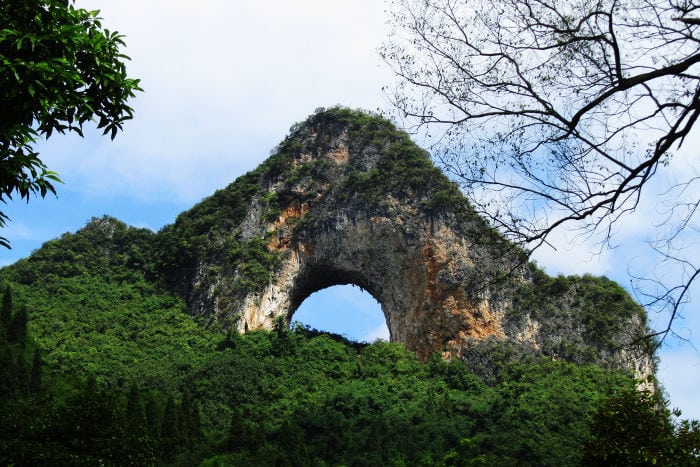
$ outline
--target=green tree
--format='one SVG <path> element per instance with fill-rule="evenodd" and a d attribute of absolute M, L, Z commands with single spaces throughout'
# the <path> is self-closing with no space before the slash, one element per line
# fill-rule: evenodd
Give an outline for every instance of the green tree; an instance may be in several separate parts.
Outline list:
<path fill-rule="evenodd" d="M 16 353 L 15 357 L 16 359 L 16 389 L 18 389 L 18 394 L 25 396 L 29 394 L 30 382 L 30 371 L 27 367 L 26 359 L 25 359 L 23 350 Z"/>
<path fill-rule="evenodd" d="M 167 460 L 172 460 L 175 454 L 175 451 L 178 450 L 181 440 L 181 436 L 179 428 L 178 413 L 173 397 L 169 396 L 165 405 L 161 429 L 162 443 L 163 452 L 162 453 L 163 458 Z"/>
<path fill-rule="evenodd" d="M 126 120 L 132 118 L 132 108 L 126 103 L 140 89 L 138 80 L 128 78 L 124 62 L 129 58 L 119 50 L 124 45 L 123 38 L 119 33 L 102 28 L 98 12 L 75 8 L 72 0 L 4 0 L 0 5 L 0 153 L 0 201 L 5 201 L 15 194 L 28 201 L 31 195 L 45 196 L 49 192 L 55 193 L 54 183 L 60 182 L 58 175 L 47 168 L 33 147 L 39 137 L 49 137 L 54 133 L 74 132 L 82 136 L 84 124 L 93 120 L 99 129 L 114 138 Z M 8 239 L 0 236 L 0 246 L 9 247 Z M 4 226 L 7 216 L 0 211 L 0 227 Z"/>
<path fill-rule="evenodd" d="M 304 434 L 299 426 L 289 420 L 285 420 L 278 431 L 273 436 L 277 449 L 274 454 L 276 466 L 294 466 L 309 465 L 310 461 L 308 451 L 307 444 L 304 438 Z"/>
<path fill-rule="evenodd" d="M 508 237 L 534 248 L 546 243 L 551 233 L 561 228 L 580 229 L 581 234 L 597 234 L 610 241 L 616 223 L 637 208 L 642 191 L 657 180 L 669 188 L 661 194 L 668 203 L 667 219 L 656 226 L 654 249 L 681 269 L 681 274 L 669 274 L 675 282 L 641 281 L 650 303 L 671 309 L 671 325 L 679 305 L 687 300 L 688 286 L 700 276 L 700 264 L 692 262 L 684 237 L 696 231 L 700 202 L 697 194 L 697 159 L 685 161 L 692 167 L 670 184 L 660 174 L 694 128 L 700 113 L 700 18 L 696 1 L 669 0 L 393 0 L 391 10 L 394 32 L 381 54 L 399 78 L 392 97 L 401 116 L 433 137 L 435 157 L 449 173 L 462 182 L 469 201 Z"/>
<path fill-rule="evenodd" d="M 251 452 L 255 452 L 260 446 L 263 437 L 262 428 L 256 422 L 245 417 L 244 411 L 237 407 L 232 408 L 232 414 L 227 443 L 227 449 L 233 452 L 245 450 Z"/>
<path fill-rule="evenodd" d="M 2 301 L 2 307 L 0 310 L 0 323 L 6 330 L 9 326 L 12 318 L 12 293 L 11 289 L 9 285 L 7 285 L 4 291 Z"/>
<path fill-rule="evenodd" d="M 2 374 L 0 377 L 0 397 L 7 398 L 13 395 L 18 385 L 18 371 L 12 350 L 9 346 L 6 346 L 0 350 L 0 368 L 2 368 Z"/>
<path fill-rule="evenodd" d="M 666 404 L 658 392 L 640 391 L 630 388 L 607 400 L 596 412 L 591 423 L 591 435 L 584 448 L 583 465 L 594 466 L 660 465 L 697 466 L 700 458 L 700 426 L 697 421 L 681 421 L 677 426 L 673 422 Z M 674 415 L 679 416 L 680 412 L 676 411 Z"/>
<path fill-rule="evenodd" d="M 280 315 L 274 319 L 273 326 L 274 334 L 276 339 L 274 344 L 273 351 L 274 354 L 279 357 L 284 357 L 289 355 L 289 353 L 293 351 L 292 334 L 289 329 L 286 315 Z"/>
<path fill-rule="evenodd" d="M 90 375 L 80 390 L 68 403 L 65 430 L 77 439 L 76 445 L 83 445 L 86 452 L 97 453 L 105 449 L 103 442 L 110 437 L 112 427 L 115 425 L 115 408 L 112 395 L 99 386 L 94 375 Z"/>
<path fill-rule="evenodd" d="M 23 348 L 26 344 L 27 336 L 27 323 L 28 319 L 26 305 L 22 305 L 18 311 L 13 316 L 7 332 L 7 339 L 9 343 L 16 344 Z"/>
<path fill-rule="evenodd" d="M 145 415 L 148 431 L 152 439 L 159 442 L 161 438 L 161 420 L 158 409 L 156 399 L 153 394 L 149 393 L 146 398 L 145 411 Z"/>
<path fill-rule="evenodd" d="M 127 400 L 126 413 L 126 418 L 127 426 L 142 428 L 146 426 L 146 418 L 138 387 L 136 383 L 132 383 Z"/>
<path fill-rule="evenodd" d="M 41 353 L 39 348 L 36 348 L 33 355 L 31 371 L 29 383 L 29 389 L 30 393 L 36 395 L 41 391 L 42 383 L 42 368 Z"/>
<path fill-rule="evenodd" d="M 178 418 L 179 422 L 179 430 L 182 438 L 188 447 L 192 447 L 201 442 L 204 436 L 202 430 L 201 420 L 198 408 L 193 400 L 189 389 L 185 388 L 183 391 L 180 406 L 180 414 Z"/>
<path fill-rule="evenodd" d="M 459 441 L 457 447 L 448 452 L 443 459 L 444 466 L 468 467 L 490 465 L 488 458 L 485 454 L 478 454 L 478 444 L 474 439 L 464 438 Z"/>

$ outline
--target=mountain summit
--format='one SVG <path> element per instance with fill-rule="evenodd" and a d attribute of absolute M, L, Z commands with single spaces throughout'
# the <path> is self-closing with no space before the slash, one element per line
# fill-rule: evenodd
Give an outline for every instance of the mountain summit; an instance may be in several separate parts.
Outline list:
<path fill-rule="evenodd" d="M 157 235 L 158 269 L 170 288 L 185 298 L 191 313 L 223 327 L 241 331 L 272 328 L 277 319 L 290 320 L 298 306 L 312 293 L 332 285 L 354 284 L 370 292 L 381 305 L 393 341 L 403 343 L 425 360 L 436 351 L 448 358 L 463 358 L 486 371 L 495 359 L 511 356 L 538 355 L 631 370 L 641 377 L 654 371 L 650 352 L 641 337 L 647 332 L 645 312 L 615 282 L 590 276 L 550 278 L 527 260 L 526 253 L 505 239 L 476 214 L 457 186 L 433 165 L 428 154 L 384 118 L 343 108 L 321 109 L 293 130 L 264 163 L 184 213 Z"/>

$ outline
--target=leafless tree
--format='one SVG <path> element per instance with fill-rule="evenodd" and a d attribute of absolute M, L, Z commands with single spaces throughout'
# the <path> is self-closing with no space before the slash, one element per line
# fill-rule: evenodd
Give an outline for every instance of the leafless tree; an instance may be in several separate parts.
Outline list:
<path fill-rule="evenodd" d="M 638 208 L 642 192 L 657 181 L 659 170 L 667 166 L 692 131 L 700 113 L 700 4 L 695 0 L 393 0 L 389 8 L 393 28 L 390 41 L 381 48 L 382 56 L 400 79 L 388 92 L 403 119 L 430 136 L 434 157 L 443 168 L 459 180 L 479 211 L 508 237 L 532 249 L 544 244 L 556 229 L 574 229 L 581 235 L 597 235 L 608 245 L 620 220 Z M 700 194 L 691 195 L 697 174 L 689 173 L 687 179 L 670 184 L 667 196 L 685 195 L 668 207 L 669 223 L 659 227 L 665 234 L 653 234 L 655 249 L 682 266 L 682 276 L 676 284 L 648 277 L 640 296 L 648 297 L 647 304 L 666 306 L 672 314 L 667 328 L 658 333 L 664 338 L 700 271 L 678 245 L 688 232 L 695 231 Z"/>

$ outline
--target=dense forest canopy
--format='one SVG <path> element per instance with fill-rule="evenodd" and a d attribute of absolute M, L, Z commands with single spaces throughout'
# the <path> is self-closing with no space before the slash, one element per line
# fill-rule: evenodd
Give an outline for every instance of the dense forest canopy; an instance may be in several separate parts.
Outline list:
<path fill-rule="evenodd" d="M 674 454 L 669 439 L 692 445 L 696 425 L 671 425 L 666 412 L 638 403 L 633 380 L 624 374 L 596 367 L 546 360 L 505 362 L 488 385 L 459 361 L 446 362 L 437 354 L 425 364 L 398 344 L 380 342 L 361 344 L 299 326 L 244 334 L 211 332 L 197 325 L 176 302 L 153 301 L 149 285 L 138 281 L 135 288 L 117 271 L 79 283 L 68 277 L 55 277 L 56 285 L 70 287 L 77 299 L 120 296 L 138 312 L 118 320 L 110 304 L 94 301 L 78 315 L 71 311 L 76 303 L 42 305 L 42 295 L 15 283 L 3 293 L 3 365 L 7 370 L 2 389 L 0 458 L 7 463 L 95 463 L 239 465 L 466 465 L 467 461 L 525 465 L 573 465 L 590 455 L 599 456 L 600 446 L 621 441 L 592 438 L 595 417 L 617 420 L 614 413 L 602 411 L 607 399 L 642 408 L 640 418 L 663 421 L 656 439 L 642 439 L 654 459 L 670 459 Z M 54 315 L 52 333 L 44 333 L 38 317 Z M 33 317 L 27 326 L 25 303 L 31 303 Z M 592 455 L 584 447 L 594 439 L 598 443 Z"/>

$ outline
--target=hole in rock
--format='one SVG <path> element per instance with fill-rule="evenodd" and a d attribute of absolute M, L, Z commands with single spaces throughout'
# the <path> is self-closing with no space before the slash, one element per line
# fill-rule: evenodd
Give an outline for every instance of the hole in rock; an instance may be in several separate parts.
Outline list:
<path fill-rule="evenodd" d="M 378 339 L 389 341 L 389 332 L 384 315 L 379 304 L 372 295 L 356 286 L 348 285 L 335 285 L 316 292 L 305 299 L 292 316 L 292 322 L 299 322 L 303 325 L 322 331 L 341 335 L 353 341 L 360 342 L 372 342 Z"/>

